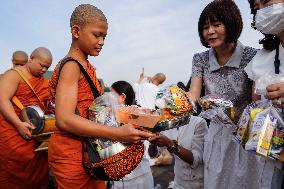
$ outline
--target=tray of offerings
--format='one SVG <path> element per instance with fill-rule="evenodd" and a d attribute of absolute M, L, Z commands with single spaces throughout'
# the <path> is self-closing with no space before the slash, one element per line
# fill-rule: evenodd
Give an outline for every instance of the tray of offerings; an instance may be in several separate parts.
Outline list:
<path fill-rule="evenodd" d="M 189 123 L 191 115 L 195 112 L 195 109 L 193 104 L 182 89 L 174 85 L 172 85 L 168 87 L 159 91 L 156 98 L 156 105 L 159 109 L 161 113 L 161 118 L 157 124 L 152 128 L 148 129 L 149 131 L 154 132 L 158 132 L 176 128 L 183 126 Z"/>

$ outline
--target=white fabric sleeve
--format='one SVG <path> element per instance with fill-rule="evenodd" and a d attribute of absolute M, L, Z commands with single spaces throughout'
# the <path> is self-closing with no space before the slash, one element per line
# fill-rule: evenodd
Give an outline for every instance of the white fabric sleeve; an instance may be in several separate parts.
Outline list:
<path fill-rule="evenodd" d="M 202 120 L 196 125 L 194 133 L 191 144 L 191 148 L 190 149 L 193 155 L 193 163 L 190 167 L 193 169 L 195 169 L 201 162 L 202 164 L 203 159 L 204 143 L 204 137 L 207 133 L 208 129 L 206 121 L 204 119 L 200 119 Z"/>
<path fill-rule="evenodd" d="M 249 79 L 250 78 L 252 80 L 254 80 L 253 73 L 253 67 L 252 69 L 253 65 L 253 58 L 247 65 L 244 69 Z"/>

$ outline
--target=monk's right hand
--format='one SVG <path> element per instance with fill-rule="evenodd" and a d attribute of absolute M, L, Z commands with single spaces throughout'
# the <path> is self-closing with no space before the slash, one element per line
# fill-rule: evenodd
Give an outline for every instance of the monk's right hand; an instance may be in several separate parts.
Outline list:
<path fill-rule="evenodd" d="M 20 135 L 26 140 L 32 139 L 31 138 L 32 134 L 31 133 L 31 129 L 32 129 L 36 128 L 32 125 L 26 122 L 20 122 L 20 123 L 16 125 L 16 127 Z"/>
<path fill-rule="evenodd" d="M 118 128 L 119 130 L 117 134 L 117 140 L 121 142 L 136 143 L 143 140 L 147 140 L 147 139 L 155 136 L 156 135 L 152 133 L 147 131 L 143 131 L 135 128 L 134 125 L 130 124 L 126 124 Z"/>

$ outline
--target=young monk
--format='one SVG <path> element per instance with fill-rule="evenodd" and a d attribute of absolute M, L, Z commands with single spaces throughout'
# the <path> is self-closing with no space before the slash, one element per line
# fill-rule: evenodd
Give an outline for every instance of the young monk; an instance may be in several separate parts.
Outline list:
<path fill-rule="evenodd" d="M 22 51 L 15 51 L 12 55 L 12 59 L 13 67 L 17 66 L 21 66 L 25 65 L 28 61 L 28 56 L 26 52 Z"/>
<path fill-rule="evenodd" d="M 48 167 L 47 154 L 43 152 L 34 152 L 37 143 L 31 139 L 31 131 L 34 127 L 27 123 L 23 122 L 19 119 L 20 110 L 16 105 L 11 102 L 12 97 L 16 96 L 25 107 L 29 105 L 38 105 L 43 108 L 42 105 L 32 90 L 15 70 L 9 70 L 0 78 L 0 139 L 0 189 L 25 189 L 38 188 L 36 189 L 46 188 L 48 180 Z M 38 96 L 42 102 L 46 101 L 49 97 L 48 88 L 48 82 L 43 77 L 43 75 L 51 65 L 52 61 L 52 55 L 48 49 L 41 47 L 34 50 L 31 55 L 30 59 L 26 65 L 17 67 L 30 83 Z"/>
<path fill-rule="evenodd" d="M 141 140 L 152 136 L 153 135 L 136 129 L 131 125 L 124 125 L 117 128 L 101 125 L 88 120 L 88 108 L 94 100 L 91 89 L 86 79 L 82 73 L 78 64 L 73 60 L 65 62 L 65 58 L 70 57 L 77 60 L 84 68 L 99 92 L 102 93 L 101 87 L 96 77 L 95 69 L 88 60 L 88 56 L 98 56 L 104 44 L 104 40 L 107 34 L 108 25 L 106 17 L 100 9 L 92 5 L 86 4 L 82 4 L 75 8 L 71 16 L 70 23 L 72 38 L 71 48 L 66 56 L 56 67 L 51 77 L 49 86 L 53 98 L 55 98 L 55 111 L 57 122 L 57 129 L 51 139 L 48 152 L 49 162 L 56 179 L 59 188 L 66 189 L 74 188 L 79 189 L 100 189 L 105 188 L 105 182 L 96 180 L 89 176 L 84 170 L 82 160 L 82 141 L 84 136 L 109 138 L 116 141 L 137 142 Z"/>

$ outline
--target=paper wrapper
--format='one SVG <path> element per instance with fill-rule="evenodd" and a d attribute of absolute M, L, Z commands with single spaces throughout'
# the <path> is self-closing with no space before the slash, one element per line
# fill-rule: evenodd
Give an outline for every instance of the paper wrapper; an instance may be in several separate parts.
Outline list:
<path fill-rule="evenodd" d="M 144 109 L 137 106 L 126 106 L 122 108 L 121 108 L 116 111 L 116 118 L 117 122 L 126 124 L 128 123 L 142 127 L 149 128 L 153 128 L 161 118 L 161 115 L 154 111 L 152 111 L 148 109 Z"/>

